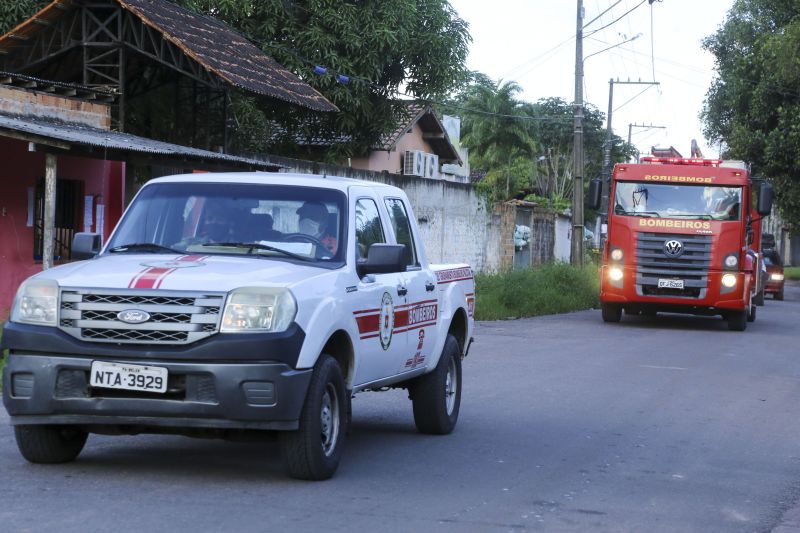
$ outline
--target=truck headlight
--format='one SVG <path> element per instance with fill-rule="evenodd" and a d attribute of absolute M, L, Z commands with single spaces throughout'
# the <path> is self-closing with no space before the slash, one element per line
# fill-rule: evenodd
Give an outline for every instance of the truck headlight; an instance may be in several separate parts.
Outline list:
<path fill-rule="evenodd" d="M 618 281 L 622 279 L 623 277 L 623 272 L 621 268 L 617 267 L 613 267 L 609 269 L 609 278 L 613 281 Z"/>
<path fill-rule="evenodd" d="M 224 309 L 221 328 L 221 332 L 281 332 L 286 330 L 295 318 L 297 307 L 295 300 L 290 291 L 284 288 L 251 287 L 234 290 L 229 294 Z"/>
<path fill-rule="evenodd" d="M 733 269 L 737 267 L 738 265 L 738 258 L 736 254 L 731 254 L 727 256 L 726 255 L 724 262 L 724 266 L 728 268 Z"/>
<path fill-rule="evenodd" d="M 57 326 L 58 310 L 59 288 L 56 281 L 47 279 L 30 279 L 22 284 L 16 295 L 10 319 L 13 322 L 49 326 Z"/>
<path fill-rule="evenodd" d="M 784 274 L 780 273 L 772 273 L 770 277 L 772 281 L 783 281 L 784 279 Z"/>
<path fill-rule="evenodd" d="M 610 258 L 614 261 L 621 261 L 623 257 L 623 250 L 619 248 L 613 248 L 610 254 Z"/>
<path fill-rule="evenodd" d="M 735 286 L 737 282 L 737 277 L 733 274 L 723 274 L 721 281 L 722 285 L 727 288 L 731 288 Z"/>

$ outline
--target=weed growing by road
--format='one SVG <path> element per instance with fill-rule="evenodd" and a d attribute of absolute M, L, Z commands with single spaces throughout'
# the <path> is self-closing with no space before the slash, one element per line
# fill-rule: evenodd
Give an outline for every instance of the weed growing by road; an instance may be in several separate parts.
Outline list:
<path fill-rule="evenodd" d="M 784 271 L 785 275 L 785 279 L 790 280 L 800 280 L 800 267 L 785 267 Z"/>
<path fill-rule="evenodd" d="M 590 266 L 583 269 L 579 269 L 563 263 L 544 265 L 534 269 L 515 270 L 498 274 L 480 274 L 476 276 L 476 291 L 477 295 L 476 320 L 491 320 L 524 317 L 568 312 L 598 306 L 599 280 L 596 267 Z"/>

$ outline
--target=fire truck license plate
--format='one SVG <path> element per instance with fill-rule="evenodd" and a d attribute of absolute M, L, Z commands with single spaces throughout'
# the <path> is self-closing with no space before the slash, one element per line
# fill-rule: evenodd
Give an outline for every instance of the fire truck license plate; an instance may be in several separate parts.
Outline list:
<path fill-rule="evenodd" d="M 683 289 L 684 289 L 684 280 L 666 279 L 658 279 L 658 288 Z"/>
<path fill-rule="evenodd" d="M 162 393 L 167 391 L 167 379 L 168 373 L 167 368 L 138 365 L 113 363 L 98 361 L 94 361 L 91 366 L 90 377 L 90 386 L 95 387 Z"/>

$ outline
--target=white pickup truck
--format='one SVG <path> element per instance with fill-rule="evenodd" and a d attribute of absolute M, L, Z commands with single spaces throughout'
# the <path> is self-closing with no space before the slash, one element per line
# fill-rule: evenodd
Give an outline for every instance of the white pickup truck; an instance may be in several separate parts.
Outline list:
<path fill-rule="evenodd" d="M 152 432 L 230 438 L 246 433 L 278 432 L 289 475 L 304 479 L 326 479 L 336 472 L 349 426 L 351 396 L 360 391 L 407 387 L 417 428 L 423 433 L 448 434 L 457 423 L 461 394 L 461 364 L 472 340 L 475 297 L 473 274 L 468 264 L 429 265 L 409 201 L 401 189 L 376 183 L 312 175 L 237 173 L 180 175 L 152 180 L 140 190 L 102 250 L 98 234 L 78 234 L 73 244 L 73 258 L 86 259 L 41 272 L 22 283 L 2 338 L 2 348 L 10 351 L 3 377 L 3 396 L 22 456 L 36 464 L 73 461 L 83 448 L 89 433 L 132 434 Z"/>

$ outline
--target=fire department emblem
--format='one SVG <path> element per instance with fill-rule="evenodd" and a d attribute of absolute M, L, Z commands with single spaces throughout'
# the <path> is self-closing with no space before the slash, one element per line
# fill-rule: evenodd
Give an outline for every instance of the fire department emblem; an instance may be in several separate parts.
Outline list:
<path fill-rule="evenodd" d="M 678 257 L 682 254 L 684 247 L 683 243 L 676 239 L 666 240 L 663 247 L 663 251 L 666 256 L 671 257 Z"/>
<path fill-rule="evenodd" d="M 379 330 L 381 346 L 385 351 L 389 348 L 392 339 L 394 324 L 394 313 L 393 302 L 391 296 L 388 292 L 384 292 L 381 303 L 379 319 Z"/>

